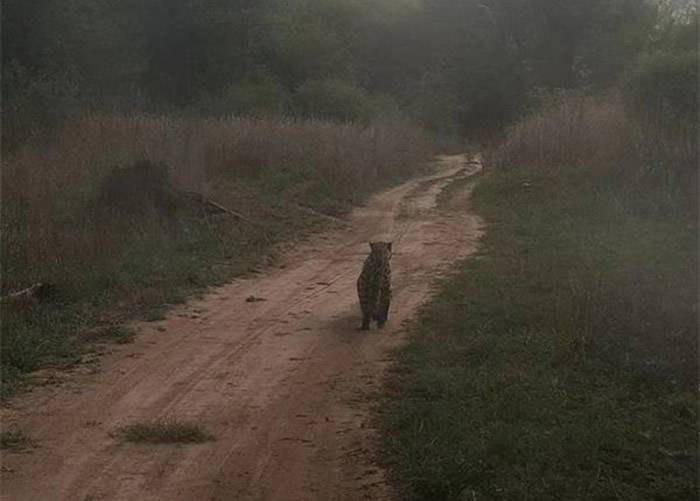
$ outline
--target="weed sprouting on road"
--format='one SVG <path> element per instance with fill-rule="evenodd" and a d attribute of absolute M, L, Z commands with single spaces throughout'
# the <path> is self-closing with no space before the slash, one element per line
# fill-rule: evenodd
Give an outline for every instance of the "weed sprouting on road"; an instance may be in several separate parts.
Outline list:
<path fill-rule="evenodd" d="M 28 435 L 23 431 L 19 429 L 8 429 L 0 432 L 0 450 L 22 451 L 34 446 L 34 443 Z"/>
<path fill-rule="evenodd" d="M 488 224 L 479 254 L 464 263 L 422 315 L 389 380 L 383 420 L 387 463 L 403 490 L 402 500 L 442 500 L 563 499 L 570 500 L 635 499 L 697 500 L 698 485 L 697 386 L 697 231 L 692 188 L 663 180 L 667 172 L 645 171 L 645 156 L 628 147 L 635 126 L 626 122 L 616 102 L 589 102 L 573 106 L 575 113 L 560 109 L 539 115 L 522 125 L 501 150 L 489 155 L 491 170 L 478 183 L 472 203 Z M 569 144 L 568 158 L 584 159 L 573 165 L 567 162 L 561 145 Z"/>
<path fill-rule="evenodd" d="M 117 430 L 116 436 L 127 442 L 155 444 L 168 444 L 201 443 L 214 440 L 214 437 L 208 432 L 204 426 L 196 423 L 174 419 L 165 419 L 152 421 L 135 423 L 124 426 Z"/>

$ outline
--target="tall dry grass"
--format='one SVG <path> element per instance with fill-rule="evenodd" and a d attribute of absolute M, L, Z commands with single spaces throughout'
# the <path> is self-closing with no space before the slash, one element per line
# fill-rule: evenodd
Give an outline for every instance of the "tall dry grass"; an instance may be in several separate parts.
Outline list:
<path fill-rule="evenodd" d="M 617 97 L 568 97 L 553 102 L 544 109 L 517 123 L 508 130 L 504 142 L 496 149 L 490 151 L 492 163 L 502 167 L 535 166 L 541 169 L 579 166 L 583 164 L 592 169 L 602 164 L 608 166 L 623 159 L 629 149 L 631 127 L 621 102 Z"/>
<path fill-rule="evenodd" d="M 3 255 L 6 270 L 3 291 L 11 290 L 35 281 L 50 281 L 64 269 L 71 274 L 95 261 L 108 259 L 119 260 L 124 248 L 124 233 L 132 223 L 115 217 L 106 220 L 96 216 L 95 202 L 101 185 L 113 170 L 144 160 L 165 164 L 174 183 L 184 189 L 209 195 L 222 187 L 226 179 L 263 180 L 278 177 L 278 184 L 289 180 L 279 173 L 294 171 L 295 195 L 300 205 L 310 204 L 322 197 L 354 203 L 372 191 L 416 172 L 428 156 L 431 146 L 420 128 L 404 122 L 377 122 L 367 126 L 278 119 L 194 119 L 141 115 L 124 116 L 92 114 L 67 122 L 50 144 L 28 144 L 5 161 L 3 168 L 3 205 L 2 209 Z M 141 231 L 159 231 L 162 221 L 145 219 L 138 222 Z"/>
<path fill-rule="evenodd" d="M 579 347 L 598 340 L 617 357 L 652 370 L 666 371 L 687 382 L 697 376 L 697 251 L 698 235 L 697 150 L 688 146 L 697 142 L 696 127 L 674 128 L 675 134 L 653 125 L 664 120 L 642 121 L 627 109 L 619 96 L 583 97 L 560 101 L 513 126 L 500 146 L 485 154 L 500 186 L 518 186 L 517 190 L 503 192 L 502 207 L 518 204 L 510 213 L 543 246 L 539 252 L 556 252 L 541 273 L 542 279 L 557 285 L 551 318 L 554 330 Z"/>
<path fill-rule="evenodd" d="M 629 175 L 655 170 L 658 174 L 677 178 L 697 170 L 698 140 L 698 122 L 675 122 L 668 128 L 668 120 L 648 115 L 643 119 L 625 103 L 624 97 L 615 91 L 602 96 L 572 96 L 553 100 L 549 105 L 510 127 L 505 136 L 505 140 L 488 152 L 494 163 L 502 167 L 533 166 L 540 168 L 585 165 L 588 169 L 618 167 L 626 169 L 622 172 Z"/>

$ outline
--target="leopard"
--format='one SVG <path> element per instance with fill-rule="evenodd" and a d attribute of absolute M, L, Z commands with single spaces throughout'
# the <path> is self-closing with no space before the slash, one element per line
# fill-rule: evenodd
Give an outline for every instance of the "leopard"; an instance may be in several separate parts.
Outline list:
<path fill-rule="evenodd" d="M 389 309 L 392 296 L 391 283 L 391 274 L 392 242 L 373 241 L 369 243 L 370 253 L 365 260 L 359 277 L 357 281 L 357 289 L 362 315 L 362 323 L 360 329 L 365 331 L 370 329 L 370 322 L 374 320 L 379 329 L 383 329 L 388 319 Z"/>

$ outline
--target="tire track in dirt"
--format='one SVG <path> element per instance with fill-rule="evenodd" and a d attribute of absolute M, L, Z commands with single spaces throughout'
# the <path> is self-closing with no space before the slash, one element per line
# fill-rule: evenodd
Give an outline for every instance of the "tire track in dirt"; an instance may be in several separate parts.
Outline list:
<path fill-rule="evenodd" d="M 479 235 L 480 221 L 468 211 L 469 186 L 455 195 L 446 209 L 437 207 L 436 198 L 448 185 L 480 170 L 464 156 L 441 158 L 433 175 L 411 181 L 375 197 L 364 207 L 356 210 L 346 227 L 320 235 L 286 254 L 282 267 L 272 268 L 255 277 L 239 279 L 173 311 L 162 321 L 137 325 L 140 333 L 134 344 L 117 347 L 103 360 L 100 372 L 76 371 L 59 387 L 38 388 L 1 412 L 5 424 L 18 423 L 39 445 L 31 454 L 3 454 L 1 497 L 8 500 L 266 500 L 274 501 L 392 499 L 383 471 L 373 462 L 375 434 L 369 415 L 372 394 L 378 390 L 392 350 L 401 343 L 405 324 L 429 295 L 437 279 L 452 263 L 474 251 Z M 395 240 L 393 315 L 384 331 L 359 332 L 355 282 L 371 239 Z M 217 439 L 211 443 L 182 446 L 148 446 L 122 443 L 110 434 L 119 426 L 133 422 L 172 417 L 194 421 L 206 427 Z M 265 301 L 246 302 L 251 294 Z"/>

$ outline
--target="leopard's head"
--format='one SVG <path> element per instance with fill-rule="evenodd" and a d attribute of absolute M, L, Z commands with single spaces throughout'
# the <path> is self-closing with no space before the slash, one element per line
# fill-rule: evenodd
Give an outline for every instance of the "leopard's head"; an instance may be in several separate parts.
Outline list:
<path fill-rule="evenodd" d="M 392 256 L 392 242 L 380 242 L 371 242 L 369 243 L 372 255 L 376 256 L 383 260 L 389 261 Z"/>

